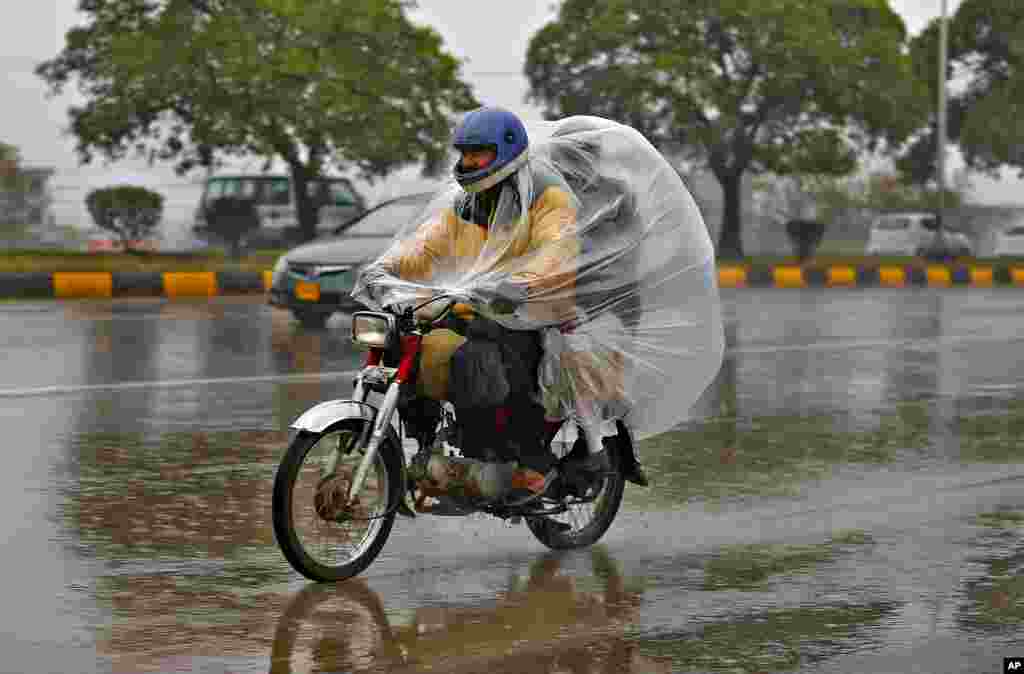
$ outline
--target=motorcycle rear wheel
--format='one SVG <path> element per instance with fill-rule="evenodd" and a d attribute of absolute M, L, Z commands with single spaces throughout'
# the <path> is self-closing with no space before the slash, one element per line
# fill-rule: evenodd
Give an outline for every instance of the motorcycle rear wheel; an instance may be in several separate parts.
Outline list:
<path fill-rule="evenodd" d="M 535 537 L 546 546 L 554 550 L 563 550 L 580 548 L 592 545 L 600 539 L 611 525 L 620 507 L 624 492 L 625 480 L 622 473 L 622 448 L 617 437 L 605 439 L 611 467 L 599 486 L 599 492 L 594 500 L 585 504 L 571 505 L 566 513 L 555 515 L 528 517 L 524 520 Z"/>
<path fill-rule="evenodd" d="M 322 498 L 327 494 L 329 499 L 347 493 L 347 486 L 362 456 L 358 451 L 343 455 L 333 475 L 335 481 L 325 481 L 325 464 L 337 443 L 348 446 L 355 443 L 368 420 L 354 418 L 340 421 L 322 433 L 299 432 L 290 445 L 278 468 L 273 488 L 273 521 L 275 536 L 282 553 L 295 570 L 311 580 L 322 582 L 338 582 L 352 577 L 363 571 L 378 555 L 389 535 L 396 515 L 395 506 L 402 498 L 400 449 L 387 438 L 382 443 L 359 496 L 359 503 L 351 507 L 331 505 L 330 510 L 324 509 Z M 329 513 L 329 520 L 321 513 Z"/>

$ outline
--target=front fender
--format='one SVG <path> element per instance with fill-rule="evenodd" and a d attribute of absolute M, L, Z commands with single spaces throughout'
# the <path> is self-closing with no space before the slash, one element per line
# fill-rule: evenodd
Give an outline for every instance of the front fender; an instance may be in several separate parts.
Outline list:
<path fill-rule="evenodd" d="M 338 399 L 320 403 L 304 412 L 290 425 L 291 429 L 316 433 L 322 433 L 336 423 L 345 419 L 357 418 L 372 424 L 376 417 L 378 410 L 374 405 L 354 400 Z M 407 480 L 407 467 L 402 442 L 393 426 L 389 425 L 387 429 L 387 437 L 393 444 L 399 458 L 403 485 Z M 399 505 L 399 512 L 408 517 L 416 517 L 411 507 L 404 499 Z"/>
<path fill-rule="evenodd" d="M 360 418 L 372 423 L 377 413 L 377 408 L 371 404 L 353 400 L 340 399 L 322 402 L 309 409 L 301 415 L 289 427 L 296 430 L 303 430 L 316 433 L 321 433 L 336 422 L 346 418 Z"/>

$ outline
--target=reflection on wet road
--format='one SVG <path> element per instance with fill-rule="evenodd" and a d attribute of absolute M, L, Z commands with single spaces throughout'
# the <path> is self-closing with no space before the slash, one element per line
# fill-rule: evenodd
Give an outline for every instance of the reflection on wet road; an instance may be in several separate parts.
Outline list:
<path fill-rule="evenodd" d="M 401 519 L 379 560 L 356 581 L 332 586 L 311 586 L 291 572 L 272 540 L 269 487 L 292 420 L 315 401 L 347 395 L 358 360 L 341 317 L 327 331 L 307 332 L 253 298 L 190 304 L 147 301 L 15 304 L 0 307 L 0 343 L 5 360 L 0 405 L 6 444 L 0 516 L 7 572 L 1 580 L 0 671 L 422 672 L 993 672 L 1024 643 L 1024 411 L 1024 299 L 1012 291 L 921 291 L 740 292 L 727 295 L 729 358 L 687 424 L 645 444 L 641 451 L 656 481 L 650 489 L 628 488 L 624 510 L 600 546 L 563 555 L 548 552 L 523 528 L 474 517 Z"/>

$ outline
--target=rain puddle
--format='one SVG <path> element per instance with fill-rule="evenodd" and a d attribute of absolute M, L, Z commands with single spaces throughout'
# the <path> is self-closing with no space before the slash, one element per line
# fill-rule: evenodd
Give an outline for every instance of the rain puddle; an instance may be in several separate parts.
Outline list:
<path fill-rule="evenodd" d="M 672 561 L 670 569 L 637 563 L 628 572 L 602 545 L 572 554 L 538 554 L 502 588 L 483 596 L 456 591 L 429 602 L 395 590 L 396 579 L 372 575 L 343 584 L 297 588 L 295 576 L 276 549 L 270 519 L 270 483 L 289 434 L 280 431 L 193 433 L 95 433 L 76 436 L 58 468 L 60 538 L 77 556 L 97 562 L 98 573 L 82 587 L 106 614 L 93 628 L 97 652 L 121 671 L 164 670 L 209 659 L 240 672 L 269 671 L 444 672 L 791 672 L 849 653 L 882 648 L 901 622 L 906 598 L 868 581 L 885 575 L 893 542 L 861 530 L 835 531 L 817 541 L 720 546 Z M 1012 463 L 1024 460 L 1024 449 L 1017 441 L 1024 426 L 1024 403 L 1015 401 L 957 406 L 953 417 L 943 417 L 933 401 L 905 402 L 879 414 L 817 414 L 707 419 L 643 444 L 642 453 L 656 484 L 650 490 L 628 489 L 627 508 L 678 507 L 692 500 L 793 496 L 803 484 L 841 470 L 861 471 L 923 463 Z M 1024 616 L 1024 511 L 1008 507 L 979 514 L 968 523 L 970 559 L 959 581 L 954 612 L 957 631 L 1008 641 L 1019 636 Z M 465 583 L 481 572 L 465 568 Z"/>
<path fill-rule="evenodd" d="M 964 596 L 958 614 L 958 622 L 965 632 L 979 632 L 1020 639 L 1024 625 L 1024 510 L 1001 508 L 994 511 L 979 514 L 973 521 L 981 530 L 974 542 L 978 552 L 972 559 L 970 574 L 964 585 Z"/>

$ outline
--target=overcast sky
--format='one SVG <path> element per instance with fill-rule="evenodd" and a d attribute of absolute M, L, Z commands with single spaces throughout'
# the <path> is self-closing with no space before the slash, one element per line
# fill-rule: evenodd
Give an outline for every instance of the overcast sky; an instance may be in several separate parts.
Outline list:
<path fill-rule="evenodd" d="M 167 196 L 168 220 L 186 220 L 195 204 L 198 189 L 186 179 L 176 177 L 167 165 L 150 168 L 138 161 L 123 162 L 110 167 L 99 165 L 78 168 L 72 140 L 61 134 L 67 124 L 66 107 L 75 100 L 73 93 L 48 100 L 43 83 L 31 73 L 35 64 L 58 53 L 63 48 L 65 31 L 83 19 L 76 9 L 79 0 L 2 0 L 6 3 L 18 2 L 19 12 L 0 23 L 0 66 L 8 73 L 0 88 L 0 140 L 18 145 L 26 163 L 56 167 L 57 211 L 59 222 L 85 218 L 81 201 L 87 188 L 126 180 L 157 188 Z M 552 0 L 475 0 L 422 0 L 412 19 L 435 27 L 443 36 L 447 49 L 465 61 L 464 76 L 475 88 L 478 100 L 512 109 L 527 119 L 541 119 L 539 110 L 525 103 L 526 82 L 522 74 L 526 45 L 530 36 L 555 15 Z M 1024 183 L 1008 177 L 1000 182 L 976 179 L 975 199 L 985 202 L 1024 203 Z M 941 0 L 890 0 L 891 5 L 902 15 L 912 34 L 917 32 L 940 13 Z M 365 188 L 372 202 L 402 190 L 394 180 Z M 402 185 L 416 182 L 409 172 L 402 174 Z M 950 0 L 949 12 L 954 12 L 961 0 Z"/>

